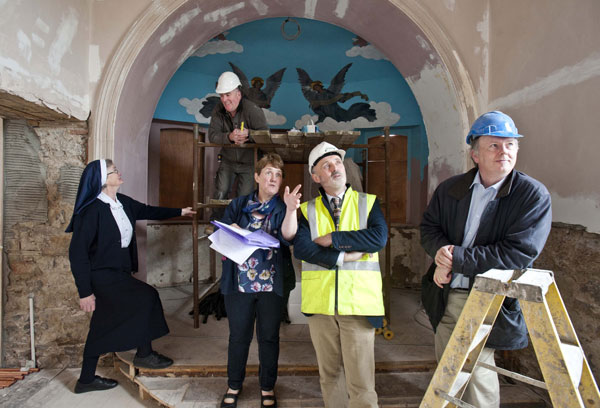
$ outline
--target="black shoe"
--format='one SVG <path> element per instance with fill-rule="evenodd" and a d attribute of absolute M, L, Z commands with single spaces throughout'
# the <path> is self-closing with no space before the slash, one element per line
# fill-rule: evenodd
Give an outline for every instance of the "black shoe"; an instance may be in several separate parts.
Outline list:
<path fill-rule="evenodd" d="M 78 381 L 77 382 L 74 389 L 74 393 L 78 394 L 93 391 L 100 391 L 110 389 L 115 387 L 119 384 L 116 380 L 100 377 L 96 375 L 93 381 L 90 383 L 85 384 Z"/>
<path fill-rule="evenodd" d="M 263 395 L 261 390 L 261 408 L 277 408 L 277 400 L 274 393 L 270 395 Z M 270 402 L 266 405 L 265 402 Z"/>
<path fill-rule="evenodd" d="M 242 389 L 241 387 L 236 394 L 227 392 L 226 393 L 223 397 L 220 406 L 220 408 L 236 408 L 237 406 L 238 397 L 240 396 Z M 229 403 L 224 401 L 227 399 L 231 399 L 234 401 Z M 228 390 L 229 392 L 229 387 Z"/>
<path fill-rule="evenodd" d="M 160 354 L 153 350 L 148 356 L 144 357 L 139 357 L 136 355 L 133 360 L 134 366 L 140 368 L 157 369 L 161 369 L 169 367 L 173 364 L 173 360 L 165 356 Z"/>

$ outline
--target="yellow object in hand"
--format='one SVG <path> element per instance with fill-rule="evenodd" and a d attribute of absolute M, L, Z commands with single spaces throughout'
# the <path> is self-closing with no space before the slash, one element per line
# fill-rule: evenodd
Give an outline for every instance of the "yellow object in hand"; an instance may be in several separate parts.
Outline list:
<path fill-rule="evenodd" d="M 244 123 L 242 120 L 241 125 L 241 126 L 240 130 L 243 131 L 244 129 Z"/>

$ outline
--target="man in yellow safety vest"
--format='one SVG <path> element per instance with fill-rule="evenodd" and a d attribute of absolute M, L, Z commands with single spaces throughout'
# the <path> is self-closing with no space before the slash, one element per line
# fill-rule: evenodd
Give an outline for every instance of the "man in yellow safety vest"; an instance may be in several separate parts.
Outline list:
<path fill-rule="evenodd" d="M 311 338 L 315 348 L 319 367 L 320 383 L 325 407 L 377 407 L 377 395 L 375 391 L 374 327 L 381 327 L 384 313 L 381 276 L 378 253 L 387 242 L 387 226 L 376 195 L 356 192 L 346 182 L 346 176 L 343 160 L 345 152 L 326 142 L 322 142 L 310 152 L 308 164 L 312 179 L 321 186 L 319 196 L 301 205 L 302 216 L 294 243 L 294 255 L 302 261 L 302 312 L 307 315 Z"/>

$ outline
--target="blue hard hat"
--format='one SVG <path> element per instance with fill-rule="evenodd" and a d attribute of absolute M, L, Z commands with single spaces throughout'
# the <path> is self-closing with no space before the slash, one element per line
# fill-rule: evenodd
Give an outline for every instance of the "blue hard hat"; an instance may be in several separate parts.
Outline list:
<path fill-rule="evenodd" d="M 512 118 L 500 111 L 491 111 L 480 116 L 473 124 L 467 136 L 466 141 L 469 145 L 477 137 L 486 135 L 491 136 L 511 138 L 519 138 L 524 136 L 519 134 Z"/>

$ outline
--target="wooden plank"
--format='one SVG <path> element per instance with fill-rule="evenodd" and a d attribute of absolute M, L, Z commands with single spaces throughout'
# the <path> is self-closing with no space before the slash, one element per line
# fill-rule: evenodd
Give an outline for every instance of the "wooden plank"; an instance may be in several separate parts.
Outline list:
<path fill-rule="evenodd" d="M 316 145 L 320 143 L 324 139 L 324 135 L 321 133 L 305 133 L 305 142 L 311 145 Z M 309 151 L 311 148 L 313 147 L 309 147 Z"/>
<path fill-rule="evenodd" d="M 250 132 L 250 136 L 256 143 L 265 144 L 269 144 L 271 143 L 271 139 L 270 134 L 268 130 L 251 130 Z"/>
<path fill-rule="evenodd" d="M 26 373 L 18 373 L 6 372 L 2 372 L 4 373 L 0 373 L 0 379 L 22 379 L 25 377 Z"/>
<path fill-rule="evenodd" d="M 275 133 L 271 134 L 271 140 L 273 144 L 281 145 L 285 145 L 289 144 L 288 138 L 288 134 L 280 134 Z"/>
<path fill-rule="evenodd" d="M 342 137 L 343 136 L 339 133 L 341 132 L 333 131 L 325 131 L 324 134 L 324 140 L 328 143 L 332 144 L 337 147 L 338 145 L 339 147 Z"/>
<path fill-rule="evenodd" d="M 305 138 L 303 133 L 299 131 L 289 131 L 288 134 L 288 139 L 290 144 L 301 144 L 305 142 Z"/>
<path fill-rule="evenodd" d="M 352 131 L 348 132 L 344 132 L 341 137 L 340 144 L 344 145 L 348 145 L 352 144 L 357 140 L 361 133 L 358 131 Z"/>

